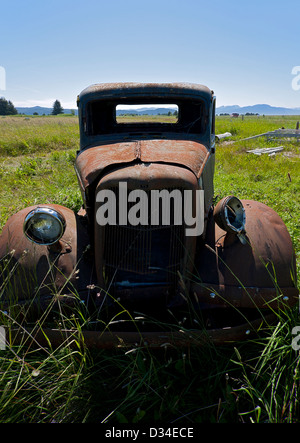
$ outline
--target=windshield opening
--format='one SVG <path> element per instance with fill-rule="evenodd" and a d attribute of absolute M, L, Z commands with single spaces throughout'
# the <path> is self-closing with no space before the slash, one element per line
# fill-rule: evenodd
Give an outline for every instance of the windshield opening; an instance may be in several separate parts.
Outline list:
<path fill-rule="evenodd" d="M 168 124 L 174 124 L 178 123 L 178 119 L 179 111 L 178 105 L 172 104 L 163 105 L 159 104 L 155 105 L 149 105 L 145 104 L 143 105 L 117 105 L 115 112 L 116 112 L 115 116 L 117 124 L 137 124 L 144 123 L 157 124 L 161 123 Z"/>
<path fill-rule="evenodd" d="M 167 132 L 193 134 L 200 134 L 204 132 L 207 123 L 204 104 L 200 101 L 184 100 L 169 104 L 168 101 L 159 102 L 153 101 L 141 101 L 130 102 L 125 100 L 121 103 L 115 100 L 95 100 L 87 103 L 86 113 L 83 119 L 85 133 L 92 136 L 104 134 L 139 133 L 160 133 Z"/>

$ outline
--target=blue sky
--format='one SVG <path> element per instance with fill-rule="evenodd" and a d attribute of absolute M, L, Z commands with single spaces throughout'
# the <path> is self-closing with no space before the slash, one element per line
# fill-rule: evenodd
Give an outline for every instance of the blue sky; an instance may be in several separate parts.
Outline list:
<path fill-rule="evenodd" d="M 17 106 L 52 106 L 54 99 L 59 99 L 64 107 L 76 108 L 76 95 L 88 85 L 96 83 L 121 81 L 160 82 L 189 82 L 205 84 L 216 92 L 218 106 L 237 104 L 241 106 L 264 103 L 275 106 L 300 107 L 300 91 L 292 88 L 292 69 L 300 64 L 300 1 L 240 0 L 184 0 L 143 0 L 59 0 L 15 0 L 11 2 L 0 0 L 0 65 L 5 71 L 5 90 L 0 90 L 0 95 L 12 101 Z"/>

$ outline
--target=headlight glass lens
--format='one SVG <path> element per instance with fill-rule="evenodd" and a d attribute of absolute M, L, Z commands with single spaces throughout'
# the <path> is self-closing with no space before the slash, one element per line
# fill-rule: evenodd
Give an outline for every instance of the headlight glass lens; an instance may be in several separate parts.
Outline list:
<path fill-rule="evenodd" d="M 65 230 L 65 220 L 63 216 L 58 212 L 53 209 L 49 208 L 44 208 L 40 207 L 33 210 L 25 217 L 24 224 L 24 233 L 28 239 L 38 244 L 45 245 L 50 245 L 56 243 L 62 236 Z"/>

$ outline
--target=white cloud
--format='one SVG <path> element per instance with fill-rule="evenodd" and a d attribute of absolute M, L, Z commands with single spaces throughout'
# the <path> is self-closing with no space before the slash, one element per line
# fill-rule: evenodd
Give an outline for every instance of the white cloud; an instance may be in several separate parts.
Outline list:
<path fill-rule="evenodd" d="M 38 100 L 13 101 L 15 107 L 33 107 L 37 106 L 44 107 L 52 108 L 54 103 L 56 99 L 54 98 L 50 98 L 48 99 Z M 61 100 L 61 104 L 64 109 L 76 109 L 76 103 L 75 101 L 69 102 L 62 102 Z"/>

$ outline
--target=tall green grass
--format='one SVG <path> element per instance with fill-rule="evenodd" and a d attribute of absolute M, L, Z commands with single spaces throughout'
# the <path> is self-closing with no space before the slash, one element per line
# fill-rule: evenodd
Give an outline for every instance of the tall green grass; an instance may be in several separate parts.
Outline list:
<path fill-rule="evenodd" d="M 255 337 L 233 345 L 215 346 L 211 343 L 195 348 L 175 349 L 167 345 L 155 351 L 145 347 L 135 346 L 113 350 L 89 350 L 80 339 L 81 332 L 91 319 L 81 303 L 69 316 L 58 305 L 50 318 L 55 327 L 73 328 L 76 332 L 72 343 L 63 343 L 59 348 L 34 346 L 34 337 L 24 330 L 24 342 L 0 352 L 0 422 L 56 422 L 139 423 L 145 424 L 164 423 L 172 425 L 220 422 L 232 423 L 247 422 L 299 422 L 299 369 L 300 355 L 292 347 L 292 330 L 300 321 L 297 308 L 278 312 L 275 324 L 263 330 Z M 79 137 L 77 122 L 74 118 L 38 117 L 28 121 L 18 117 L 12 122 L 6 118 L 0 121 L 0 178 L 2 186 L 0 193 L 0 231 L 9 216 L 21 208 L 36 203 L 60 203 L 77 210 L 80 206 L 80 196 L 73 167 Z M 215 193 L 218 198 L 233 193 L 241 198 L 260 200 L 274 208 L 284 220 L 290 232 L 296 251 L 299 271 L 299 143 L 278 141 L 280 145 L 284 144 L 284 152 L 273 157 L 264 156 L 258 157 L 245 151 L 254 147 L 272 146 L 278 143 L 259 139 L 243 142 L 243 138 L 285 126 L 294 128 L 297 118 L 250 117 L 243 120 L 217 116 L 216 132 L 232 132 L 234 143 L 227 141 L 217 144 L 216 153 Z M 17 325 L 12 310 L 0 311 L 0 325 L 6 325 L 7 329 L 18 327 L 22 330 L 25 325 L 22 321 Z M 34 327 L 45 329 L 47 318 L 45 314 Z M 175 330 L 185 325 L 173 324 Z M 120 306 L 120 310 L 126 314 L 126 309 Z"/>
<path fill-rule="evenodd" d="M 296 122 L 300 120 L 299 116 L 269 117 L 254 117 L 250 116 L 243 119 L 232 119 L 228 117 L 217 117 L 216 124 L 216 133 L 222 133 L 226 129 L 234 129 L 235 136 L 217 145 L 216 156 L 215 191 L 216 196 L 221 197 L 232 193 L 242 199 L 258 200 L 274 209 L 281 217 L 286 225 L 291 236 L 296 253 L 299 272 L 300 254 L 300 226 L 299 222 L 300 206 L 299 192 L 300 186 L 300 141 L 279 139 L 269 140 L 265 137 L 244 141 L 244 138 L 274 130 L 283 127 L 295 129 Z M 283 146 L 283 151 L 275 156 L 269 156 L 265 154 L 260 156 L 246 152 L 252 149 Z"/>
<path fill-rule="evenodd" d="M 2 116 L 0 119 L 0 157 L 8 156 L 13 157 L 24 155 L 50 152 L 51 150 L 77 148 L 78 144 L 78 118 L 69 116 L 56 116 L 34 117 L 12 116 Z"/>
<path fill-rule="evenodd" d="M 0 422 L 89 422 L 116 424 L 121 423 L 139 423 L 152 425 L 157 422 L 176 426 L 185 424 L 210 423 L 236 423 L 243 422 L 294 423 L 299 422 L 299 352 L 292 350 L 290 328 L 296 320 L 294 311 L 278 316 L 277 324 L 259 337 L 239 344 L 215 347 L 211 343 L 198 348 L 176 349 L 165 346 L 156 351 L 135 345 L 130 349 L 104 350 L 88 350 L 75 336 L 72 346 L 65 344 L 57 349 L 36 347 L 16 346 L 0 353 Z"/>

